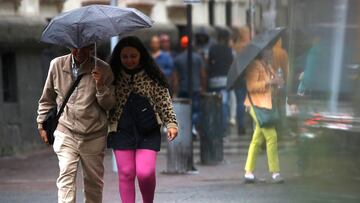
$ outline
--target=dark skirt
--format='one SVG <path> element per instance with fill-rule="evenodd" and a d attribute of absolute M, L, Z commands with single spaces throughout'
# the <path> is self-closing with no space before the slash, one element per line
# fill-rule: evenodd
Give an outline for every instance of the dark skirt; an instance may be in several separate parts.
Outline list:
<path fill-rule="evenodd" d="M 115 150 L 127 150 L 144 149 L 148 149 L 156 151 L 160 151 L 161 139 L 160 127 L 159 129 L 145 135 L 135 134 L 131 134 L 121 130 L 110 134 L 108 138 L 108 147 L 109 147 Z"/>

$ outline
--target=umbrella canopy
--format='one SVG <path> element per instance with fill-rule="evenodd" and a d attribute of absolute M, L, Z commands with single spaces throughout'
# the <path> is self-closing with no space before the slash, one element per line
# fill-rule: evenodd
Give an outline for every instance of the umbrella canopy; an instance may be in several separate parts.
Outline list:
<path fill-rule="evenodd" d="M 285 29 L 284 27 L 280 27 L 265 31 L 262 33 L 254 37 L 252 41 L 247 45 L 241 53 L 236 56 L 232 64 L 228 73 L 227 82 L 227 89 L 231 89 L 241 84 L 241 80 L 242 74 L 246 68 L 256 56 L 260 53 L 266 48 L 270 46 L 273 46 L 281 34 Z"/>
<path fill-rule="evenodd" d="M 106 39 L 142 28 L 148 28 L 152 26 L 153 22 L 148 16 L 133 8 L 121 8 L 113 6 L 103 5 L 91 5 L 69 11 L 61 14 L 52 19 L 43 32 L 40 40 L 43 42 L 65 46 L 71 48 L 80 48 Z"/>

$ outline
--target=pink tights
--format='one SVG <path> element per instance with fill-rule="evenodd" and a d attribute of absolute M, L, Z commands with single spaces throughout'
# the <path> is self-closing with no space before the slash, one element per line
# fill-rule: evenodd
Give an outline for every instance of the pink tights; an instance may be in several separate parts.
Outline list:
<path fill-rule="evenodd" d="M 157 152 L 152 150 L 142 149 L 135 150 L 114 150 L 117 163 L 118 172 L 119 178 L 119 186 L 120 196 L 123 203 L 135 203 L 135 176 L 137 177 L 139 185 L 143 200 L 143 203 L 153 203 L 156 181 L 155 172 L 156 164 L 156 156 Z"/>

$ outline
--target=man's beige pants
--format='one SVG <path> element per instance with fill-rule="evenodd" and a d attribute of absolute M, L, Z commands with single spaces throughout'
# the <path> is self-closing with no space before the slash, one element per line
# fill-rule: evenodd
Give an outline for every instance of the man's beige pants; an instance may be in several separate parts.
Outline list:
<path fill-rule="evenodd" d="M 101 203 L 102 201 L 104 167 L 103 163 L 106 143 L 106 137 L 104 136 L 90 140 L 80 140 L 75 138 L 75 135 L 68 135 L 56 130 L 54 134 L 55 135 L 55 139 L 53 147 L 59 161 L 59 170 L 60 168 L 59 176 L 57 180 L 58 194 L 58 203 L 76 203 L 76 176 L 79 163 L 80 162 L 82 167 L 83 177 L 85 203 Z"/>

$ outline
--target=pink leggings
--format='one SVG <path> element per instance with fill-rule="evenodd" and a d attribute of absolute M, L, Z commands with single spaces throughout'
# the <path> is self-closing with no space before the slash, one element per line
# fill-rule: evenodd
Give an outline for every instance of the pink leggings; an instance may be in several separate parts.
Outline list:
<path fill-rule="evenodd" d="M 156 181 L 155 172 L 156 164 L 156 158 L 157 152 L 152 150 L 142 149 L 138 149 L 136 150 L 116 150 L 114 151 L 117 163 L 118 172 L 119 178 L 119 186 L 120 196 L 123 203 L 135 203 L 135 176 L 137 177 L 139 185 L 143 200 L 143 203 L 153 203 Z"/>

